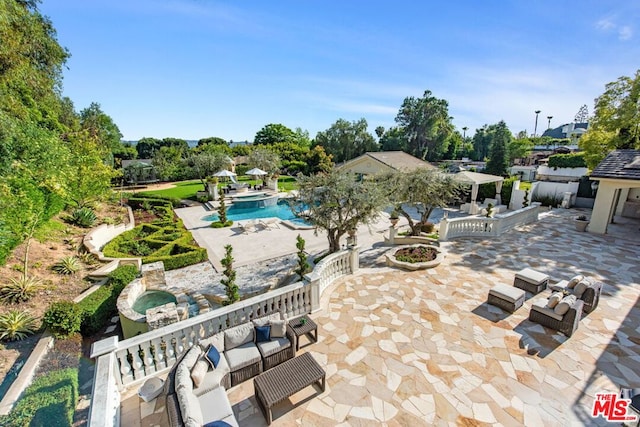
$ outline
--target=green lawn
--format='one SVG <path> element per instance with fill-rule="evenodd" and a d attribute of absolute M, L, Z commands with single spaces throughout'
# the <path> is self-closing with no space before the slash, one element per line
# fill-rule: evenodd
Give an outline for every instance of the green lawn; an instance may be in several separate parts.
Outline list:
<path fill-rule="evenodd" d="M 190 180 L 177 183 L 175 187 L 170 188 L 161 190 L 146 191 L 141 193 L 148 195 L 152 195 L 169 197 L 181 199 L 195 199 L 196 192 L 200 191 L 204 191 L 202 183 L 198 180 Z"/>

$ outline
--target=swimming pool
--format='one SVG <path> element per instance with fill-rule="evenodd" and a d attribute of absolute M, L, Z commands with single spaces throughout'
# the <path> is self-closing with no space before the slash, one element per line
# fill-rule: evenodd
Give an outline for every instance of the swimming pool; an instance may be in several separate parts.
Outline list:
<path fill-rule="evenodd" d="M 227 218 L 235 222 L 252 219 L 258 219 L 276 217 L 282 220 L 286 220 L 301 225 L 310 225 L 302 219 L 295 216 L 295 215 L 285 200 L 279 200 L 276 204 L 272 206 L 256 207 L 255 205 L 249 206 L 233 205 L 227 209 Z M 206 221 L 218 221 L 219 217 L 216 213 L 202 218 Z"/>

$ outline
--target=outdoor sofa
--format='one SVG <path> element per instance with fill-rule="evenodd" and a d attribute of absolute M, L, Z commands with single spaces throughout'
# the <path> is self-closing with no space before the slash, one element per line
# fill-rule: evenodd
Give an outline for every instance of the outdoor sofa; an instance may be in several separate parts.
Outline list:
<path fill-rule="evenodd" d="M 567 293 L 575 295 L 576 297 L 584 302 L 583 311 L 585 315 L 592 312 L 598 305 L 603 285 L 604 284 L 592 278 L 588 278 L 581 275 L 577 275 L 568 281 L 564 280 L 549 286 L 552 291 L 564 291 Z"/>
<path fill-rule="evenodd" d="M 295 356 L 295 334 L 287 324 L 287 320 L 278 312 L 222 331 L 200 341 L 181 356 L 172 368 L 165 384 L 166 406 L 171 426 L 178 427 L 193 425 L 203 425 L 216 421 L 223 421 L 233 426 L 237 424 L 226 394 L 226 389 L 253 377 Z M 215 364 L 209 360 L 216 360 Z"/>
<path fill-rule="evenodd" d="M 584 301 L 573 295 L 564 296 L 560 291 L 547 298 L 539 298 L 534 301 L 529 312 L 529 320 L 547 327 L 561 332 L 568 337 L 572 336 L 574 332 L 578 329 L 583 310 Z"/>

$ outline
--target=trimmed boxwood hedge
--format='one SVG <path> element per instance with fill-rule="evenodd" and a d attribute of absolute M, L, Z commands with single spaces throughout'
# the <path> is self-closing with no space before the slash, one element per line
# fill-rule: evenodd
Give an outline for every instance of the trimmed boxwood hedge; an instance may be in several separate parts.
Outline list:
<path fill-rule="evenodd" d="M 65 426 L 71 426 L 73 422 L 73 417 L 77 403 L 79 391 L 78 380 L 78 368 L 68 368 L 50 372 L 34 381 L 25 391 L 8 416 L 0 417 L 0 425 L 9 427 L 28 426 L 34 427 Z"/>
<path fill-rule="evenodd" d="M 549 161 L 548 166 L 552 168 L 578 168 L 587 167 L 584 157 L 584 153 L 572 153 L 568 154 L 556 154 L 549 157 Z"/>
<path fill-rule="evenodd" d="M 103 252 L 107 257 L 122 258 L 134 256 L 141 256 L 142 262 L 146 264 L 163 260 L 165 270 L 170 270 L 180 268 L 202 262 L 207 260 L 207 253 L 205 248 L 201 248 L 193 244 L 193 238 L 190 232 L 184 229 L 182 221 L 157 223 L 143 224 L 116 237 L 103 248 Z M 140 254 L 131 252 L 136 244 L 144 244 L 153 251 L 147 254 Z"/>
<path fill-rule="evenodd" d="M 136 267 L 132 265 L 125 265 L 119 267 L 109 275 L 109 282 L 90 294 L 77 304 L 83 314 L 83 317 L 80 330 L 83 336 L 89 336 L 97 333 L 100 329 L 106 325 L 109 319 L 116 311 L 117 299 L 124 287 L 136 278 L 138 271 Z"/>

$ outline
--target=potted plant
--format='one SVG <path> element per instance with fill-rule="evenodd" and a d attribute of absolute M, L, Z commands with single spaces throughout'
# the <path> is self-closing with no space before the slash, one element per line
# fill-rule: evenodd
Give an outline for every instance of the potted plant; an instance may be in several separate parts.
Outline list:
<path fill-rule="evenodd" d="M 585 215 L 579 215 L 579 216 L 575 218 L 575 222 L 576 230 L 581 232 L 585 232 L 586 228 L 589 223 L 589 221 Z"/>
<path fill-rule="evenodd" d="M 399 220 L 399 216 L 398 212 L 394 209 L 390 214 L 390 221 L 392 225 L 393 226 L 395 227 Z"/>

